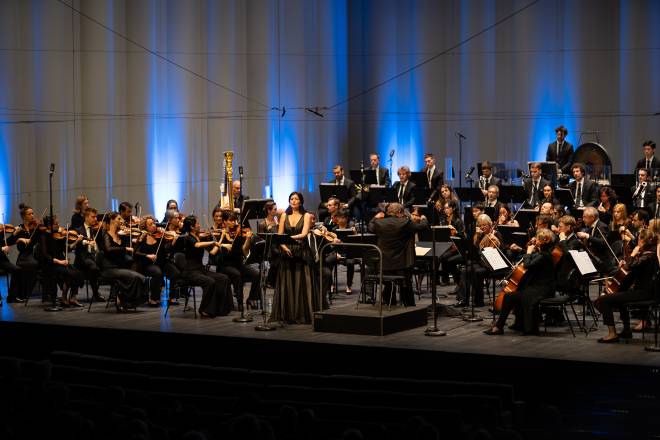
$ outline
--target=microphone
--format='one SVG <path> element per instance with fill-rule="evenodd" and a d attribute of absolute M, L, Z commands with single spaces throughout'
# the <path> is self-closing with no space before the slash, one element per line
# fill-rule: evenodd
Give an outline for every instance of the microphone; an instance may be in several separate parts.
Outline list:
<path fill-rule="evenodd" d="M 472 173 L 474 172 L 475 168 L 473 165 L 468 171 L 465 176 L 466 179 L 470 178 Z"/>
<path fill-rule="evenodd" d="M 395 149 L 392 149 L 389 154 L 390 159 L 391 158 L 393 157 L 395 153 Z"/>
<path fill-rule="evenodd" d="M 244 172 L 243 166 L 239 166 L 238 169 L 239 167 L 239 174 L 241 179 L 243 178 Z"/>
<path fill-rule="evenodd" d="M 50 165 L 50 171 L 51 177 L 54 172 L 55 170 L 55 165 L 56 164 L 52 163 Z"/>
<path fill-rule="evenodd" d="M 459 132 L 455 132 L 455 135 L 459 137 L 459 138 L 466 139 L 466 137 L 462 134 Z"/>

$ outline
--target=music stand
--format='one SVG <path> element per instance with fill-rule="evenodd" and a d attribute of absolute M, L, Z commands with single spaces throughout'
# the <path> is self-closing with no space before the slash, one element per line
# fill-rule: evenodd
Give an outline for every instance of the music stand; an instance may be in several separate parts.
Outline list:
<path fill-rule="evenodd" d="M 370 185 L 377 184 L 376 170 L 370 169 L 364 169 L 364 185 Z M 359 169 L 357 170 L 350 170 L 349 173 L 350 179 L 357 183 L 362 183 L 362 173 Z"/>
<path fill-rule="evenodd" d="M 413 189 L 414 200 L 413 203 L 416 204 L 426 204 L 432 194 L 432 190 L 428 188 L 428 186 L 424 187 L 416 186 Z"/>
<path fill-rule="evenodd" d="M 457 195 L 461 201 L 479 201 L 484 200 L 484 196 L 479 187 L 469 187 L 455 188 Z"/>
<path fill-rule="evenodd" d="M 523 227 L 518 227 L 511 225 L 498 225 L 497 230 L 502 236 L 504 243 L 509 244 L 515 243 L 519 246 L 524 249 L 526 246 L 528 239 L 528 235 L 526 231 Z"/>
<path fill-rule="evenodd" d="M 501 186 L 499 195 L 497 199 L 504 201 L 508 201 L 511 203 L 523 203 L 527 198 L 527 194 L 523 186 Z"/>
<path fill-rule="evenodd" d="M 241 213 L 243 218 L 242 219 L 242 226 L 250 226 L 249 220 L 255 219 L 259 220 L 259 219 L 263 218 L 265 205 L 269 202 L 273 202 L 273 198 L 266 198 L 262 199 L 248 199 L 244 201 L 243 206 Z"/>
<path fill-rule="evenodd" d="M 337 185 L 333 183 L 320 183 L 319 188 L 320 196 L 322 201 L 327 201 L 330 197 L 335 197 L 343 203 L 347 203 L 349 199 L 349 192 L 347 187 L 343 185 Z"/>
<path fill-rule="evenodd" d="M 431 228 L 418 232 L 419 241 L 418 244 L 422 242 L 433 242 L 432 234 L 435 234 L 435 241 L 440 242 L 451 243 L 451 229 L 447 226 L 431 226 Z"/>
<path fill-rule="evenodd" d="M 560 203 L 563 207 L 567 207 L 570 209 L 574 207 L 574 201 L 573 196 L 569 188 L 559 188 L 555 190 L 555 196 Z"/>
<path fill-rule="evenodd" d="M 535 225 L 536 218 L 538 215 L 538 210 L 534 209 L 528 209 L 522 208 L 524 209 L 519 209 L 517 213 L 516 220 L 518 220 L 520 226 L 526 229 L 531 225 Z"/>
<path fill-rule="evenodd" d="M 416 187 L 430 189 L 426 172 L 422 171 L 418 172 L 411 172 L 411 175 L 409 180 L 414 183 Z"/>
<path fill-rule="evenodd" d="M 388 188 L 384 186 L 370 186 L 367 198 L 367 202 L 369 206 L 376 206 L 380 203 L 385 202 L 398 202 L 396 190 L 392 187 Z"/>

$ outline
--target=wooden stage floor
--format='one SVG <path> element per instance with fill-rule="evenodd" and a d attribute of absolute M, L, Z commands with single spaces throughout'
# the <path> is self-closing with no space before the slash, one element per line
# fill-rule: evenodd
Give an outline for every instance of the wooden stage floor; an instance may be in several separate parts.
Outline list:
<path fill-rule="evenodd" d="M 643 347 L 653 344 L 653 333 L 646 334 L 646 340 L 642 341 L 641 334 L 636 334 L 630 343 L 598 344 L 597 339 L 607 333 L 602 324 L 587 336 L 576 330 L 576 337 L 572 336 L 567 325 L 548 327 L 547 333 L 536 336 L 522 336 L 516 332 L 507 329 L 504 336 L 487 336 L 482 332 L 490 327 L 491 317 L 487 306 L 477 310 L 477 314 L 485 319 L 479 322 L 465 322 L 461 318 L 439 317 L 437 326 L 448 333 L 442 337 L 429 337 L 424 335 L 424 327 L 417 328 L 381 337 L 313 332 L 311 325 L 290 325 L 271 332 L 257 332 L 254 327 L 261 321 L 261 316 L 254 316 L 254 322 L 244 324 L 231 322 L 238 313 L 214 319 L 194 319 L 192 311 L 183 313 L 183 305 L 171 308 L 168 317 L 164 316 L 165 308 L 140 307 L 136 312 L 118 315 L 112 307 L 105 309 L 105 304 L 95 303 L 90 314 L 84 309 L 67 309 L 61 312 L 46 312 L 40 300 L 34 297 L 26 308 L 23 304 L 4 304 L 0 311 L 0 320 L 6 325 L 12 323 L 37 324 L 139 331 L 238 338 L 248 338 L 253 342 L 279 341 L 330 344 L 357 347 L 388 348 L 429 352 L 440 356 L 444 353 L 548 359 L 564 361 L 649 367 L 660 367 L 660 353 L 646 352 Z M 354 310 L 356 293 L 349 296 L 341 293 L 336 295 L 332 308 Z M 431 296 L 426 292 L 418 301 L 418 305 L 429 305 Z M 451 294 L 448 299 L 441 299 L 440 303 L 448 305 L 456 301 Z M 439 287 L 439 293 L 447 293 L 456 286 Z M 375 306 L 362 304 L 361 309 L 367 309 Z"/>

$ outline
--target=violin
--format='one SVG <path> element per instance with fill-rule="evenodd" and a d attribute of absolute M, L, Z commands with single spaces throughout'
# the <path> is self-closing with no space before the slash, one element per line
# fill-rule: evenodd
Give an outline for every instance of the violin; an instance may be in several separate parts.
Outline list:
<path fill-rule="evenodd" d="M 70 243 L 74 243 L 79 240 L 79 235 L 76 231 L 72 230 L 68 230 L 64 228 L 60 227 L 57 231 L 52 232 L 53 239 L 58 240 L 66 240 Z"/>
<path fill-rule="evenodd" d="M 171 241 L 175 239 L 178 235 L 175 231 L 166 231 L 162 229 L 158 229 L 157 231 L 147 234 L 157 240 L 164 239 L 168 241 Z"/>
<path fill-rule="evenodd" d="M 15 233 L 17 229 L 14 225 L 10 224 L 0 224 L 0 233 L 4 233 L 11 234 Z"/>
<path fill-rule="evenodd" d="M 312 229 L 312 233 L 317 236 L 322 237 L 329 241 L 333 241 L 337 239 L 337 234 L 327 230 L 328 229 L 324 226 L 319 226 L 318 228 Z"/>

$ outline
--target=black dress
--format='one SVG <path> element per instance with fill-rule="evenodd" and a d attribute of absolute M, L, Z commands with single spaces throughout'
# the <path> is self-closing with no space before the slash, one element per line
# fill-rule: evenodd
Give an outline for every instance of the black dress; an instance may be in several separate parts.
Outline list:
<path fill-rule="evenodd" d="M 126 247 L 119 243 L 115 242 L 111 235 L 107 232 L 103 230 L 102 244 L 100 248 L 101 255 L 100 259 L 101 273 L 101 277 L 117 281 L 122 295 L 121 299 L 123 304 L 127 306 L 136 306 L 142 303 L 144 289 L 145 277 L 139 273 L 128 268 L 132 260 L 126 251 Z"/>
<path fill-rule="evenodd" d="M 312 266 L 313 260 L 307 240 L 300 240 L 295 244 L 287 245 L 292 252 L 292 256 L 288 257 L 283 252 L 276 282 L 270 321 L 282 321 L 292 323 L 307 324 L 311 323 L 314 312 L 321 309 L 318 296 L 318 290 L 314 279 Z M 284 233 L 290 236 L 300 234 L 304 226 L 304 214 L 295 225 L 291 226 L 288 215 L 285 220 Z"/>
<path fill-rule="evenodd" d="M 36 282 L 36 278 L 38 267 L 38 262 L 34 254 L 34 249 L 39 240 L 39 231 L 33 231 L 26 230 L 24 226 L 19 226 L 19 228 L 12 236 L 7 236 L 7 245 L 10 246 L 16 244 L 19 253 L 15 263 L 20 269 L 20 271 L 13 273 L 8 294 L 7 301 L 11 302 L 17 298 L 23 299 L 32 293 Z M 18 238 L 25 238 L 30 240 L 29 245 L 22 242 L 17 244 Z"/>
<path fill-rule="evenodd" d="M 162 266 L 164 262 L 162 251 L 162 246 L 159 247 L 159 240 L 152 244 L 147 244 L 147 237 L 145 237 L 136 245 L 135 252 L 136 270 L 146 277 L 150 277 L 149 287 L 150 291 L 150 299 L 153 301 L 159 301 L 163 284 L 163 275 Z M 156 254 L 157 256 L 156 262 L 154 262 L 146 256 Z"/>
<path fill-rule="evenodd" d="M 69 287 L 71 290 L 71 297 L 76 297 L 79 288 L 84 284 L 84 277 L 82 273 L 71 265 L 65 266 L 55 263 L 54 259 L 67 260 L 65 239 L 54 239 L 52 234 L 48 233 L 40 233 L 39 259 L 41 262 L 44 275 L 44 284 L 52 294 L 56 294 L 56 283 L 61 286 L 64 298 Z"/>
<path fill-rule="evenodd" d="M 185 240 L 185 257 L 186 261 L 185 268 L 180 277 L 193 286 L 200 286 L 203 291 L 202 300 L 199 307 L 199 312 L 207 314 L 211 316 L 221 316 L 229 314 L 233 307 L 233 301 L 231 293 L 230 282 L 229 278 L 224 274 L 208 271 L 203 264 L 203 260 L 205 249 L 202 247 L 194 247 L 199 240 L 190 234 L 178 240 Z"/>

